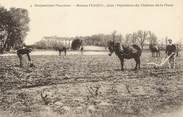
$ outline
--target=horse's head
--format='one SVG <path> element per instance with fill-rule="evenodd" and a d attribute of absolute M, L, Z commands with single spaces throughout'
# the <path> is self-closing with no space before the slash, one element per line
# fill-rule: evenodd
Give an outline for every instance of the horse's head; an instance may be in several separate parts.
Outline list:
<path fill-rule="evenodd" d="M 114 51 L 119 50 L 120 50 L 120 43 L 116 43 L 113 41 L 109 41 L 108 44 L 108 48 L 110 53 L 109 54 L 110 57 Z"/>
<path fill-rule="evenodd" d="M 108 44 L 109 54 L 107 55 L 111 56 L 114 51 L 114 41 L 109 41 Z"/>

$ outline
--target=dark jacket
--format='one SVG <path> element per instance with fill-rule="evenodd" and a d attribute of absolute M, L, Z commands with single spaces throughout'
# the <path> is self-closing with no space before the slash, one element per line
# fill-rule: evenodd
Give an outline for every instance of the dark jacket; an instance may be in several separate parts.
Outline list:
<path fill-rule="evenodd" d="M 173 44 L 169 45 L 167 45 L 166 48 L 166 54 L 169 55 L 170 55 L 174 52 L 175 54 L 176 50 L 176 46 Z"/>

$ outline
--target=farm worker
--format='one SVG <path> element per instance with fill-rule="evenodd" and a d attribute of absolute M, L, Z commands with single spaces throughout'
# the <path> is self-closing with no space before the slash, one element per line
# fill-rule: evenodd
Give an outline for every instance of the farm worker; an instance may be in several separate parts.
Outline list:
<path fill-rule="evenodd" d="M 31 60 L 30 54 L 32 50 L 33 49 L 27 48 L 25 44 L 23 44 L 22 47 L 20 47 L 17 51 L 17 55 L 19 59 L 20 63 L 20 67 L 23 67 L 22 58 L 23 55 L 27 55 L 28 60 L 30 65 L 30 67 L 34 67 L 34 65 Z"/>
<path fill-rule="evenodd" d="M 168 45 L 166 47 L 166 54 L 171 57 L 169 57 L 169 63 L 168 61 L 169 65 L 169 68 L 175 68 L 175 59 L 176 47 L 173 43 L 172 45 L 172 40 L 170 39 L 168 39 Z"/>

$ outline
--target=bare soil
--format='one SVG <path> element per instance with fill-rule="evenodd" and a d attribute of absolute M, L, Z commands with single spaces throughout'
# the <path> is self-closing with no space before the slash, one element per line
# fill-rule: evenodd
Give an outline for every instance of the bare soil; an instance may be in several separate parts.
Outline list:
<path fill-rule="evenodd" d="M 150 53 L 144 52 L 141 58 L 141 69 L 136 71 L 132 70 L 135 65 L 134 60 L 125 60 L 125 71 L 120 71 L 120 65 L 119 60 L 114 54 L 111 58 L 107 55 L 74 55 L 62 56 L 60 57 L 55 55 L 49 56 L 44 55 L 36 56 L 31 56 L 36 67 L 29 67 L 25 57 L 24 60 L 24 68 L 19 67 L 17 56 L 0 56 L 0 117 L 13 116 L 22 117 L 26 116 L 33 117 L 55 117 L 59 116 L 68 117 L 143 117 L 149 117 L 163 113 L 169 113 L 182 107 L 183 97 L 183 57 L 177 57 L 176 62 L 176 69 L 168 69 L 167 64 L 160 68 L 154 68 L 146 64 L 153 61 L 157 63 L 161 61 L 162 58 L 152 58 Z"/>

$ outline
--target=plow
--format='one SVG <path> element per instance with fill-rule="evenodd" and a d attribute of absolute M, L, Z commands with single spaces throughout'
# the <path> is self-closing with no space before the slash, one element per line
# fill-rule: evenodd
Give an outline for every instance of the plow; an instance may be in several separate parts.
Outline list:
<path fill-rule="evenodd" d="M 163 66 L 169 59 L 173 54 L 176 54 L 174 53 L 173 53 L 168 56 L 162 59 L 160 63 L 156 63 L 152 62 L 147 63 L 147 65 L 151 65 L 155 67 L 155 68 L 159 68 Z"/>

